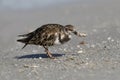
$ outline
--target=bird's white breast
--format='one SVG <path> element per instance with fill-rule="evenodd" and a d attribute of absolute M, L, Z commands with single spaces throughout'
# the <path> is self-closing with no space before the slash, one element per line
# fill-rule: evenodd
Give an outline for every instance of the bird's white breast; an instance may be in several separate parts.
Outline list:
<path fill-rule="evenodd" d="M 60 37 L 58 33 L 55 33 L 56 38 L 54 42 L 55 45 L 57 45 L 61 44 L 70 40 L 72 36 L 69 34 L 61 34 Z M 64 38 L 68 37 L 68 39 L 67 40 Z M 66 35 L 67 35 L 67 36 L 66 37 Z"/>
<path fill-rule="evenodd" d="M 56 38 L 54 44 L 58 45 L 61 44 L 59 40 L 59 36 L 58 33 L 55 33 Z"/>

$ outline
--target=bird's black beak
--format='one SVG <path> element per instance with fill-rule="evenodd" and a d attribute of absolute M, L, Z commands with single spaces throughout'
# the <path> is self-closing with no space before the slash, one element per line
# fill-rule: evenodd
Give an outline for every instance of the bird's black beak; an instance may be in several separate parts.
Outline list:
<path fill-rule="evenodd" d="M 86 37 L 88 35 L 85 33 L 80 33 L 76 31 L 73 31 L 73 35 L 74 34 L 77 36 L 82 37 Z"/>
<path fill-rule="evenodd" d="M 79 33 L 77 31 L 73 31 L 73 34 L 77 35 Z"/>

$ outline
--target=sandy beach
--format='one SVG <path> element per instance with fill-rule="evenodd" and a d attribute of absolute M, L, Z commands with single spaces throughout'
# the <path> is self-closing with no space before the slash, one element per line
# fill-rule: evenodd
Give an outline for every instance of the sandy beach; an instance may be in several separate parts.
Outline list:
<path fill-rule="evenodd" d="M 119 0 L 90 0 L 92 1 L 84 0 L 86 1 L 80 0 L 74 0 L 76 1 L 64 2 L 66 3 L 62 2 L 60 4 L 56 4 L 44 7 L 25 9 L 10 9 L 8 8 L 4 9 L 0 9 L 0 80 L 111 80 L 115 79 L 116 80 L 120 80 L 120 75 L 119 77 L 120 71 L 120 9 L 119 11 L 120 5 L 119 6 L 120 2 Z M 48 23 L 58 23 L 63 25 L 70 24 L 74 25 L 79 32 L 83 32 L 87 33 L 87 37 L 83 38 L 80 38 L 73 35 L 73 36 L 72 40 L 67 43 L 63 45 L 58 46 L 54 46 L 49 48 L 53 55 L 57 57 L 55 60 L 51 59 L 49 59 L 46 55 L 44 51 L 44 48 L 40 47 L 40 46 L 28 45 L 25 49 L 21 50 L 24 44 L 16 42 L 18 38 L 18 36 L 16 35 L 27 33 L 34 30 L 42 25 Z M 86 44 L 80 44 L 83 40 Z"/>

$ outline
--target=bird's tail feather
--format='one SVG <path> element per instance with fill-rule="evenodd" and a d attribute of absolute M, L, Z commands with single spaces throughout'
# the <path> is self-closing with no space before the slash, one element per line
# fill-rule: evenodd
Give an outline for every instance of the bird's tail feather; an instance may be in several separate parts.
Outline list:
<path fill-rule="evenodd" d="M 28 42 L 28 38 L 24 38 L 16 40 L 19 42 L 26 43 Z"/>
<path fill-rule="evenodd" d="M 31 33 L 20 35 L 17 36 L 21 37 L 27 37 L 33 35 L 33 32 L 29 32 Z"/>
<path fill-rule="evenodd" d="M 22 48 L 22 49 L 26 47 L 27 45 L 28 43 L 29 45 L 29 42 L 33 36 L 34 34 L 32 31 L 31 33 L 20 35 L 17 36 L 24 37 L 26 38 L 18 39 L 17 42 L 25 43 L 25 44 Z"/>
<path fill-rule="evenodd" d="M 16 40 L 19 42 L 25 43 L 25 44 L 22 48 L 22 49 L 26 47 L 29 41 L 28 38 L 24 38 Z"/>
<path fill-rule="evenodd" d="M 26 44 L 20 49 L 24 49 L 27 45 L 27 42 Z"/>

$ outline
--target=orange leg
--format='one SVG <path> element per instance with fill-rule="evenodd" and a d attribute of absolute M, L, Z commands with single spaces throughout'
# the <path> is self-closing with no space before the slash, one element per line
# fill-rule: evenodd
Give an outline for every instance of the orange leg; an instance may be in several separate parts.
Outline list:
<path fill-rule="evenodd" d="M 51 53 L 49 51 L 47 47 L 43 46 L 45 49 L 46 54 L 47 52 L 47 56 L 48 56 L 52 59 L 56 58 L 54 57 L 53 57 Z"/>

